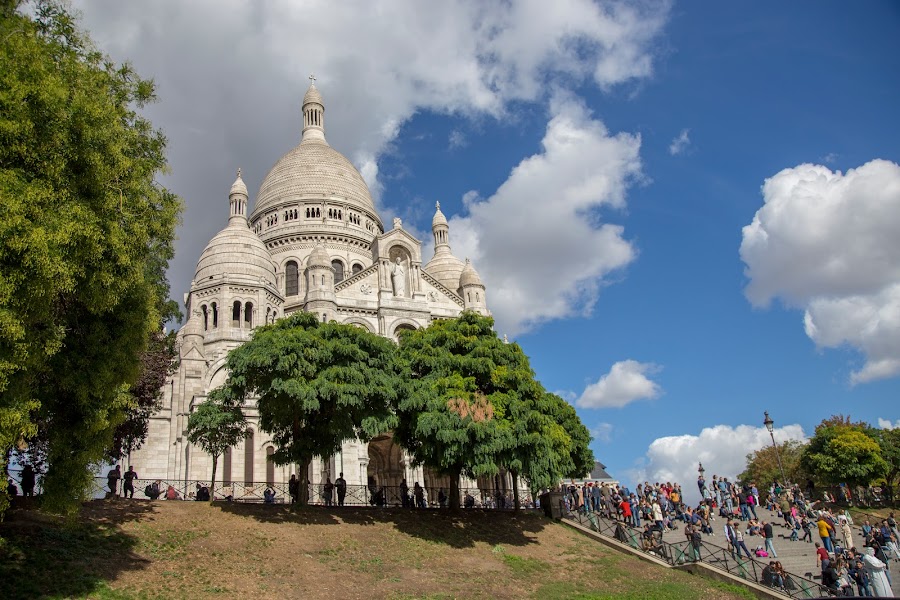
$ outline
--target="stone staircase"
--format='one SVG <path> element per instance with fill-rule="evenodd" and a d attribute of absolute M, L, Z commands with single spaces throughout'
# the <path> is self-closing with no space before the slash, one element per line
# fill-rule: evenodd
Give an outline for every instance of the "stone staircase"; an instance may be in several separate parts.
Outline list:
<path fill-rule="evenodd" d="M 761 563 L 771 560 L 779 560 L 787 572 L 819 581 L 821 570 L 817 567 L 814 541 L 821 543 L 816 527 L 812 531 L 813 542 L 790 541 L 791 530 L 783 525 L 783 520 L 774 512 L 766 510 L 765 507 L 755 507 L 759 519 L 772 523 L 775 535 L 773 543 L 778 558 L 760 558 Z M 712 524 L 715 536 L 703 536 L 704 543 L 726 548 L 726 544 L 723 531 L 725 519 L 717 516 Z M 679 530 L 664 534 L 664 540 L 671 543 L 684 541 L 683 524 L 678 523 Z M 896 585 L 900 585 L 900 560 L 891 560 L 889 564 L 891 576 Z M 756 536 L 752 538 L 745 537 L 745 543 L 752 552 L 757 546 L 764 545 L 763 537 Z M 861 550 L 863 540 L 858 523 L 852 527 L 854 544 Z M 743 522 L 740 527 L 745 530 Z"/>

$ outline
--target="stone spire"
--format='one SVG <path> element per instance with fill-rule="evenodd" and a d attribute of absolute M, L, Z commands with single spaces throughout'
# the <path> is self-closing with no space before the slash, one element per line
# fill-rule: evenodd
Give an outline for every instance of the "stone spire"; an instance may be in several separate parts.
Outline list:
<path fill-rule="evenodd" d="M 440 203 L 436 201 L 436 212 L 432 221 L 432 228 L 435 245 L 435 256 L 442 254 L 450 254 L 449 235 L 449 226 L 446 218 L 440 209 Z"/>
<path fill-rule="evenodd" d="M 322 97 L 315 85 L 315 75 L 310 75 L 311 84 L 304 97 L 302 107 L 303 119 L 302 142 L 313 141 L 325 141 L 324 130 L 324 105 Z"/>
<path fill-rule="evenodd" d="M 247 215 L 248 191 L 246 186 L 241 177 L 242 173 L 240 167 L 237 171 L 237 175 L 235 180 L 231 187 L 229 194 L 230 209 L 229 224 L 237 222 L 246 225 L 247 221 Z"/>

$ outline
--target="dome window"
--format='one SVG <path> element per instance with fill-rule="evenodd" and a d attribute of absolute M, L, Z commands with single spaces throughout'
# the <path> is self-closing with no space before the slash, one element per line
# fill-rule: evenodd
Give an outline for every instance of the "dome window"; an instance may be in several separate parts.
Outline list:
<path fill-rule="evenodd" d="M 208 312 L 208 308 L 206 305 L 202 305 L 201 309 L 203 318 L 203 330 L 206 331 L 208 330 L 208 319 L 209 315 Z"/>
<path fill-rule="evenodd" d="M 214 301 L 211 305 L 212 319 L 212 326 L 214 329 L 218 327 L 218 306 Z"/>
<path fill-rule="evenodd" d="M 362 271 L 363 270 L 363 266 L 359 263 L 354 263 L 352 266 L 352 274 L 356 274 Z"/>
<path fill-rule="evenodd" d="M 298 264 L 293 261 L 289 261 L 286 265 L 286 271 L 285 292 L 286 296 L 294 296 L 298 295 L 299 281 L 299 277 Z"/>
<path fill-rule="evenodd" d="M 252 328 L 253 306 L 252 302 L 246 302 L 244 309 L 244 317 L 245 327 L 249 329 Z"/>
<path fill-rule="evenodd" d="M 239 328 L 241 324 L 241 304 L 238 300 L 233 303 L 232 320 L 232 327 Z"/>

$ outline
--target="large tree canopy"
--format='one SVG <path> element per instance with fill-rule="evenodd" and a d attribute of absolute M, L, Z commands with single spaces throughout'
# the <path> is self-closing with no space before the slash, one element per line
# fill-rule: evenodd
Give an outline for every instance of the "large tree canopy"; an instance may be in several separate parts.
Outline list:
<path fill-rule="evenodd" d="M 888 465 L 881 455 L 881 449 L 873 434 L 871 427 L 865 423 L 852 423 L 849 418 L 837 416 L 824 420 L 816 429 L 815 434 L 804 450 L 800 464 L 809 472 L 831 484 L 846 483 L 853 485 L 867 485 L 888 470 Z"/>
<path fill-rule="evenodd" d="M 272 458 L 278 464 L 300 464 L 301 503 L 306 503 L 308 466 L 315 455 L 328 456 L 340 450 L 343 441 L 357 437 L 366 440 L 393 429 L 397 420 L 392 408 L 403 396 L 405 385 L 400 377 L 395 345 L 389 340 L 352 325 L 319 322 L 314 314 L 299 312 L 270 325 L 256 329 L 251 340 L 228 354 L 227 363 L 229 376 L 222 390 L 223 398 L 235 405 L 257 397 L 260 429 L 271 434 L 276 450 Z"/>
<path fill-rule="evenodd" d="M 808 475 L 801 465 L 801 457 L 806 447 L 805 443 L 795 440 L 787 440 L 778 446 L 778 455 L 773 446 L 766 446 L 746 456 L 747 464 L 744 472 L 739 475 L 738 479 L 743 482 L 755 482 L 759 488 L 766 487 L 773 482 L 777 481 L 782 483 L 781 469 L 778 462 L 779 456 L 788 481 L 795 482 L 805 481 Z"/>
<path fill-rule="evenodd" d="M 582 432 L 573 426 L 568 414 L 547 398 L 541 385 L 535 379 L 526 356 L 517 344 L 508 344 L 498 338 L 492 328 L 493 319 L 466 311 L 456 319 L 436 322 L 425 329 L 404 333 L 400 341 L 401 352 L 412 382 L 411 394 L 398 405 L 399 425 L 395 435 L 412 454 L 416 462 L 451 476 L 450 504 L 453 509 L 459 506 L 459 474 L 475 477 L 494 474 L 504 467 L 538 481 L 550 482 L 565 474 L 573 459 L 569 453 L 578 445 L 572 440 Z M 578 422 L 587 438 L 587 430 Z"/>
<path fill-rule="evenodd" d="M 13 446 L 25 444 L 39 432 L 46 437 L 49 469 L 43 481 L 47 507 L 71 508 L 90 483 L 89 463 L 101 460 L 110 448 L 113 432 L 131 406 L 127 390 L 140 374 L 140 358 L 150 336 L 172 311 L 164 268 L 172 255 L 174 234 L 181 208 L 181 200 L 155 182 L 158 174 L 166 169 L 164 136 L 136 111 L 155 96 L 152 82 L 139 78 L 128 65 L 116 65 L 96 51 L 65 10 L 53 2 L 35 2 L 31 16 L 17 12 L 18 2 L 0 1 L 0 445 L 3 461 Z"/>

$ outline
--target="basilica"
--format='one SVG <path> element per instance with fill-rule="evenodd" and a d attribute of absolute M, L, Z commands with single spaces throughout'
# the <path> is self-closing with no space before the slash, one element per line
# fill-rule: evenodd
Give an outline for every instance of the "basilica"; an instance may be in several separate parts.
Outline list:
<path fill-rule="evenodd" d="M 142 478 L 184 481 L 209 480 L 212 470 L 210 457 L 188 442 L 185 431 L 189 414 L 228 378 L 225 367 L 227 353 L 249 339 L 254 329 L 302 309 L 324 320 L 352 324 L 395 340 L 400 330 L 427 327 L 433 320 L 453 318 L 465 309 L 488 315 L 486 289 L 473 265 L 452 255 L 448 222 L 438 204 L 432 222 L 435 254 L 426 262 L 422 256 L 422 242 L 405 230 L 397 217 L 386 231 L 363 178 L 347 158 L 328 144 L 325 135 L 325 103 L 314 82 L 304 96 L 302 107 L 302 136 L 299 144 L 282 156 L 265 176 L 250 212 L 248 191 L 239 172 L 228 194 L 228 224 L 208 242 L 198 261 L 194 278 L 184 300 L 188 320 L 178 333 L 179 366 L 165 385 L 162 407 L 151 419 L 148 437 L 143 447 L 133 453 L 130 461 Z M 343 473 L 347 484 L 397 486 L 404 479 L 432 488 L 449 483 L 420 467 L 413 467 L 406 453 L 387 434 L 367 443 L 349 439 L 338 454 L 314 461 L 309 476 L 314 484 Z M 250 403 L 245 411 L 254 430 L 247 440 L 226 453 L 217 468 L 217 485 L 283 484 L 296 469 L 276 466 L 267 458 L 276 450 L 257 425 L 258 416 Z"/>

